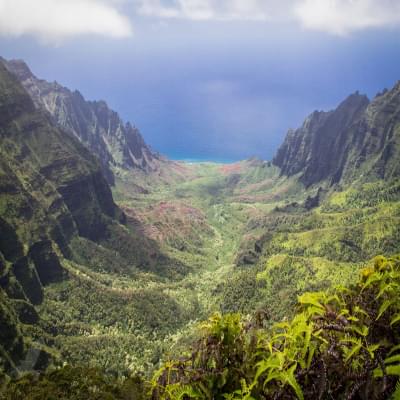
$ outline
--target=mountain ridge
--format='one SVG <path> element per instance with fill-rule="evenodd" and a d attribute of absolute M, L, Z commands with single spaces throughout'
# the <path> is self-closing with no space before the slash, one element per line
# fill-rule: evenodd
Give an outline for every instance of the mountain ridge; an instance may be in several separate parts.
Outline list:
<path fill-rule="evenodd" d="M 289 130 L 284 141 L 278 150 L 272 162 L 281 169 L 282 175 L 293 176 L 299 174 L 299 180 L 307 187 L 325 180 L 329 181 L 330 185 L 347 182 L 360 176 L 394 177 L 398 175 L 400 171 L 394 162 L 399 158 L 400 150 L 400 86 L 398 82 L 393 88 L 378 95 L 370 102 L 367 97 L 356 92 L 348 97 L 335 109 L 327 112 L 321 111 L 315 111 L 306 118 L 302 126 L 295 130 Z M 383 120 L 388 121 L 383 125 Z"/>
<path fill-rule="evenodd" d="M 98 259 L 92 255 L 94 251 L 100 254 L 106 270 L 130 275 L 138 268 L 148 271 L 154 268 L 162 269 L 167 261 L 169 268 L 174 263 L 163 255 L 155 242 L 146 238 L 132 220 L 125 215 L 115 203 L 111 190 L 102 172 L 98 159 L 75 137 L 60 130 L 48 113 L 35 106 L 31 98 L 15 76 L 0 63 L 0 270 L 0 320 L 2 327 L 0 338 L 0 369 L 15 370 L 30 350 L 43 354 L 44 360 L 37 368 L 44 368 L 49 358 L 47 351 L 39 352 L 45 347 L 32 340 L 31 334 L 22 334 L 18 324 L 24 327 L 35 326 L 40 320 L 34 307 L 46 300 L 45 287 L 71 278 L 70 263 L 83 262 L 91 268 L 98 268 Z"/>
<path fill-rule="evenodd" d="M 166 158 L 151 150 L 144 140 L 139 130 L 129 122 L 124 123 L 118 113 L 109 108 L 105 100 L 95 101 L 87 101 L 78 90 L 72 91 L 56 82 L 50 82 L 37 78 L 23 60 L 10 60 L 0 59 L 7 69 L 15 75 L 30 95 L 36 107 L 47 110 L 59 126 L 76 137 L 94 154 L 99 158 L 104 173 L 109 183 L 114 184 L 113 168 L 132 169 L 138 169 L 146 173 L 157 171 Z"/>
<path fill-rule="evenodd" d="M 3 367 L 10 368 L 22 358 L 26 350 L 23 339 L 15 322 L 17 318 L 24 320 L 23 314 L 32 314 L 32 304 L 41 304 L 44 296 L 44 286 L 63 279 L 68 275 L 60 261 L 62 257 L 71 257 L 70 240 L 79 234 L 91 238 L 97 237 L 103 229 L 105 218 L 118 218 L 117 214 L 122 215 L 113 201 L 111 193 L 96 161 L 82 145 L 71 137 L 62 134 L 54 128 L 46 114 L 35 108 L 31 99 L 13 75 L 0 64 L 0 108 L 1 112 L 0 127 L 0 190 L 1 194 L 0 211 L 0 285 L 3 302 L 7 305 L 2 310 L 0 317 L 4 323 L 6 335 L 14 331 L 17 344 L 4 349 L 6 363 Z M 16 300 L 19 304 L 18 308 L 12 307 Z M 38 321 L 35 316 L 29 324 Z"/>

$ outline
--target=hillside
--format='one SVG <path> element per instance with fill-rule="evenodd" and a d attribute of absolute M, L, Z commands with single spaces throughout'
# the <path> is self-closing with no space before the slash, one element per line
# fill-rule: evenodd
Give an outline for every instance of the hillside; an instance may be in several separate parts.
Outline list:
<path fill-rule="evenodd" d="M 354 285 L 366 263 L 378 254 L 394 255 L 400 251 L 399 108 L 400 85 L 370 100 L 358 94 L 351 95 L 334 111 L 313 113 L 298 130 L 289 132 L 272 163 L 254 158 L 231 164 L 170 162 L 150 151 L 139 135 L 135 144 L 127 139 L 132 133 L 105 104 L 87 102 L 77 93 L 34 77 L 23 62 L 10 62 L 7 69 L 0 64 L 0 286 L 1 324 L 7 328 L 0 333 L 1 369 L 9 375 L 16 375 L 32 369 L 45 370 L 62 380 L 64 372 L 79 382 L 76 371 L 94 368 L 88 376 L 115 394 L 121 390 L 124 377 L 141 375 L 148 379 L 164 360 L 180 357 L 199 337 L 198 323 L 215 313 L 229 314 L 227 319 L 212 319 L 216 324 L 235 321 L 243 328 L 246 320 L 228 313 L 240 313 L 269 329 L 277 321 L 294 316 L 298 297 L 309 291 L 329 291 L 336 285 Z M 238 380 L 223 393 L 234 396 Z M 293 392 L 281 390 L 281 398 L 293 398 Z M 131 144 L 141 154 L 132 158 Z M 108 146 L 111 136 L 117 147 Z M 176 398 L 161 391 L 165 399 Z M 168 385 L 158 381 L 163 391 Z M 66 362 L 70 367 L 58 370 Z M 180 398 L 192 398 L 184 392 Z"/>
<path fill-rule="evenodd" d="M 166 262 L 169 266 L 174 263 L 161 254 L 156 243 L 140 234 L 114 202 L 111 191 L 94 156 L 74 138 L 55 127 L 47 115 L 34 107 L 32 101 L 19 82 L 0 64 L 0 105 L 1 109 L 0 132 L 0 192 L 0 282 L 2 303 L 1 314 L 2 325 L 8 328 L 2 330 L 1 351 L 2 366 L 7 370 L 16 366 L 29 348 L 46 348 L 44 331 L 53 327 L 41 326 L 45 330 L 32 331 L 31 327 L 42 323 L 37 311 L 41 303 L 46 300 L 46 288 L 52 284 L 69 279 L 78 273 L 76 263 L 84 263 L 91 268 L 98 268 L 99 257 L 105 270 L 131 274 L 138 269 L 149 271 L 156 268 L 160 269 Z M 39 367 L 46 365 L 47 354 Z M 99 254 L 97 259 L 92 252 Z"/>

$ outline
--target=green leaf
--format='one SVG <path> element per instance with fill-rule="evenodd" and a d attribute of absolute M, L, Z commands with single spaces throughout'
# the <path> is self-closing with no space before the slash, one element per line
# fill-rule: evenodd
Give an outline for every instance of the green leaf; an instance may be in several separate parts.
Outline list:
<path fill-rule="evenodd" d="M 309 369 L 311 365 L 315 351 L 317 347 L 316 346 L 312 341 L 309 346 L 308 353 L 308 355 L 306 363 L 306 369 Z"/>
<path fill-rule="evenodd" d="M 257 364 L 257 371 L 254 379 L 255 383 L 261 375 L 266 371 L 271 370 L 275 370 L 279 368 L 280 364 L 279 360 L 275 357 L 272 356 L 266 360 L 263 360 L 258 363 Z"/>
<path fill-rule="evenodd" d="M 303 346 L 301 352 L 301 360 L 299 360 L 300 363 L 303 369 L 306 367 L 306 358 L 307 354 L 310 350 L 310 344 L 313 328 L 312 324 L 308 325 L 305 324 L 304 328 L 304 341 Z"/>
<path fill-rule="evenodd" d="M 350 359 L 353 356 L 359 352 L 362 347 L 362 344 L 360 343 L 355 344 L 352 348 L 347 354 L 344 361 L 345 361 L 346 364 Z"/>
<path fill-rule="evenodd" d="M 399 322 L 400 322 L 400 313 L 398 313 L 394 315 L 390 323 L 391 326 Z"/>
<path fill-rule="evenodd" d="M 348 309 L 342 309 L 339 314 L 339 316 L 348 316 L 350 313 Z"/>
<path fill-rule="evenodd" d="M 319 302 L 320 298 L 319 293 L 311 293 L 307 292 L 300 296 L 299 296 L 298 300 L 300 304 L 312 305 L 320 309 L 325 310 L 324 306 Z"/>
<path fill-rule="evenodd" d="M 393 282 L 386 284 L 383 285 L 375 299 L 379 299 L 384 293 L 389 292 L 396 292 L 400 289 L 398 287 L 399 285 Z"/>
<path fill-rule="evenodd" d="M 378 312 L 378 317 L 377 315 L 376 320 L 380 319 L 380 318 L 391 305 L 394 304 L 395 300 L 385 300 L 381 305 Z"/>
<path fill-rule="evenodd" d="M 400 376 L 400 365 L 397 365 L 393 366 L 387 366 L 386 369 L 386 373 L 389 375 L 393 375 Z"/>
<path fill-rule="evenodd" d="M 388 357 L 384 360 L 385 364 L 391 364 L 389 363 L 399 362 L 400 364 L 400 355 L 396 355 Z"/>
<path fill-rule="evenodd" d="M 361 342 L 360 338 L 354 337 L 347 337 L 345 338 L 340 340 L 341 343 L 346 343 L 361 344 Z"/>
<path fill-rule="evenodd" d="M 357 305 L 354 309 L 354 313 L 361 314 L 367 317 L 368 318 L 369 318 L 369 314 L 364 310 Z"/>
<path fill-rule="evenodd" d="M 389 355 L 390 355 L 399 350 L 400 350 L 400 344 L 393 346 L 390 350 L 388 354 Z"/>
<path fill-rule="evenodd" d="M 386 373 L 387 375 L 391 375 L 400 376 L 400 365 L 391 365 L 386 367 Z M 373 373 L 375 378 L 383 377 L 383 373 L 381 368 L 376 368 Z"/>
<path fill-rule="evenodd" d="M 369 332 L 369 328 L 365 325 L 364 325 L 360 328 L 356 326 L 351 326 L 350 329 L 355 332 L 364 337 L 366 337 L 367 336 Z"/>
<path fill-rule="evenodd" d="M 304 400 L 304 396 L 301 388 L 296 379 L 294 375 L 295 369 L 296 371 L 297 365 L 295 364 L 287 371 L 282 372 L 282 378 L 283 376 L 285 382 L 289 384 L 292 387 L 296 394 L 299 400 Z"/>
<path fill-rule="evenodd" d="M 326 299 L 326 303 L 333 303 L 331 302 L 335 301 L 339 304 L 337 305 L 342 305 L 343 303 L 343 301 L 339 298 L 340 297 L 336 294 L 329 296 L 327 300 Z"/>
<path fill-rule="evenodd" d="M 275 371 L 269 373 L 263 384 L 263 388 L 265 388 L 267 384 L 271 381 L 276 379 L 280 380 L 281 374 L 282 376 L 281 372 Z"/>
<path fill-rule="evenodd" d="M 363 286 L 362 291 L 363 291 L 367 288 L 373 283 L 379 281 L 381 281 L 383 277 L 383 274 L 381 273 L 373 273 L 368 279 L 364 285 Z"/>
<path fill-rule="evenodd" d="M 395 391 L 392 395 L 391 399 L 394 400 L 400 400 L 400 380 L 399 380 L 396 385 Z"/>
<path fill-rule="evenodd" d="M 186 398 L 193 399 L 199 398 L 201 397 L 199 392 L 191 386 L 187 385 L 174 384 L 169 386 L 169 396 L 170 394 L 172 400 L 182 400 Z"/>
<path fill-rule="evenodd" d="M 367 350 L 371 358 L 374 359 L 375 354 L 374 354 L 376 350 L 380 347 L 380 344 L 373 344 L 375 345 L 370 345 L 366 347 Z"/>
<path fill-rule="evenodd" d="M 317 307 L 319 306 L 309 305 L 307 308 L 307 312 L 310 316 L 321 315 L 319 316 L 324 316 L 326 311 L 325 308 Z"/>

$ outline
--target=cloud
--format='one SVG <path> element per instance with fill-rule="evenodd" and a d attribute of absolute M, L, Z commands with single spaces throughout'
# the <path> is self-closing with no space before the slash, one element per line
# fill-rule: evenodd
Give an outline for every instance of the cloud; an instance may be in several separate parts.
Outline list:
<path fill-rule="evenodd" d="M 118 0 L 99 1 L 95 0 L 0 0 L 0 35 L 17 37 L 23 35 L 32 35 L 46 42 L 58 42 L 63 39 L 80 35 L 100 35 L 115 38 L 123 38 L 131 36 L 132 32 L 131 24 L 128 18 L 120 13 L 117 8 Z"/>
<path fill-rule="evenodd" d="M 163 18 L 177 18 L 193 20 L 265 20 L 269 18 L 268 9 L 265 5 L 265 1 L 261 0 L 173 0 L 168 2 L 161 0 L 142 0 L 138 10 L 138 14 L 149 16 Z"/>
<path fill-rule="evenodd" d="M 295 14 L 298 19 L 304 28 L 309 29 L 323 31 L 338 35 L 346 35 L 354 31 L 363 30 L 370 28 L 377 28 L 393 26 L 398 26 L 400 23 L 400 2 L 397 0 L 305 0 L 295 5 Z"/>
<path fill-rule="evenodd" d="M 32 35 L 46 42 L 57 43 L 67 38 L 83 35 L 100 35 L 113 38 L 126 38 L 132 35 L 131 21 L 123 10 L 130 10 L 135 13 L 137 18 L 145 16 L 162 20 L 171 19 L 184 19 L 198 21 L 219 21 L 256 20 L 272 23 L 299 25 L 308 30 L 315 30 L 336 35 L 344 35 L 371 28 L 379 28 L 396 27 L 400 25 L 400 0 L 282 0 L 278 1 L 274 0 L 0 0 L 0 35 L 15 36 Z"/>
<path fill-rule="evenodd" d="M 274 0 L 138 0 L 138 14 L 161 18 L 176 18 L 194 20 L 262 20 L 270 22 L 299 24 L 306 29 L 317 30 L 337 35 L 345 35 L 354 31 L 363 30 L 376 27 L 383 28 L 390 26 L 398 26 L 400 22 L 400 0 L 282 0 L 278 2 Z"/>

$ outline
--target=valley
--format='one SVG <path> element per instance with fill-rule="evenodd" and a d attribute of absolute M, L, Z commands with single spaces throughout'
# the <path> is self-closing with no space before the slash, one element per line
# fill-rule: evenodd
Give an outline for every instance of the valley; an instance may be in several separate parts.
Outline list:
<path fill-rule="evenodd" d="M 272 161 L 253 158 L 230 164 L 173 161 L 151 150 L 136 127 L 124 121 L 103 102 L 86 101 L 80 93 L 36 78 L 24 62 L 0 60 L 0 388 L 15 384 L 16 398 L 33 383 L 53 384 L 46 376 L 72 374 L 67 383 L 81 384 L 81 370 L 117 393 L 129 383 L 141 386 L 118 398 L 139 399 L 146 390 L 158 399 L 216 398 L 249 399 L 252 391 L 266 395 L 257 378 L 270 368 L 274 384 L 271 389 L 285 398 L 288 384 L 302 400 L 297 380 L 303 380 L 304 387 L 315 396 L 316 386 L 302 377 L 318 369 L 331 362 L 333 377 L 349 369 L 369 371 L 366 379 L 378 379 L 376 349 L 389 358 L 398 341 L 398 259 L 400 235 L 400 83 L 371 100 L 355 92 L 332 111 L 312 113 L 297 130 L 290 130 Z M 390 376 L 381 393 L 394 390 L 395 380 Z M 353 391 L 358 375 L 351 374 L 346 392 Z M 292 344 L 302 343 L 302 350 L 292 350 Z M 349 366 L 357 352 L 363 355 Z M 58 392 L 58 385 L 44 392 Z M 100 391 L 94 382 L 89 390 Z M 377 322 L 384 313 L 386 323 Z M 340 332 L 338 340 L 330 331 Z M 386 342 L 375 343 L 382 335 Z"/>
<path fill-rule="evenodd" d="M 69 269 L 75 276 L 71 281 L 49 286 L 46 290 L 45 302 L 40 306 L 42 323 L 53 322 L 62 332 L 55 339 L 61 357 L 72 363 L 88 363 L 111 373 L 139 373 L 150 374 L 165 357 L 176 355 L 193 340 L 198 324 L 214 312 L 239 312 L 250 315 L 255 310 L 268 312 L 271 323 L 290 316 L 298 295 L 311 290 L 323 290 L 334 286 L 351 284 L 357 278 L 359 271 L 374 254 L 396 252 L 400 231 L 400 186 L 398 180 L 382 185 L 361 184 L 343 191 L 314 187 L 307 189 L 300 187 L 296 180 L 280 176 L 279 170 L 267 162 L 252 159 L 231 165 L 206 163 L 182 164 L 186 178 L 155 184 L 142 180 L 133 184 L 131 176 L 117 179 L 113 193 L 117 204 L 126 215 L 130 224 L 157 243 L 163 253 L 183 267 L 179 269 L 167 264 L 153 272 L 133 271 L 126 275 L 111 273 L 105 264 L 88 267 L 70 264 Z M 320 192 L 319 204 L 307 209 L 304 205 Z M 61 323 L 56 322 L 62 313 Z"/>

